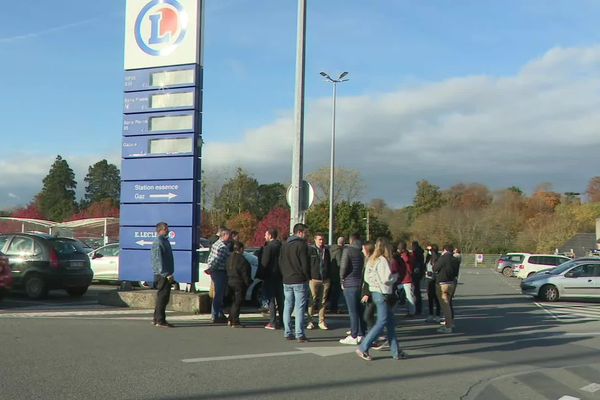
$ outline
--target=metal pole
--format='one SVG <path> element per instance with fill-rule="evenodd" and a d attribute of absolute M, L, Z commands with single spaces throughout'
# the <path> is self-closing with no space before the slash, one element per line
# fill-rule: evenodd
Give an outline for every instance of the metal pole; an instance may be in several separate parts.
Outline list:
<path fill-rule="evenodd" d="M 370 239 L 370 216 L 369 209 L 367 209 L 366 214 L 366 240 L 369 241 Z"/>
<path fill-rule="evenodd" d="M 292 165 L 290 219 L 290 231 L 296 223 L 304 222 L 304 215 L 301 202 L 302 197 L 303 165 L 303 144 L 304 122 L 304 94 L 305 72 L 306 7 L 307 0 L 298 0 L 297 51 L 296 76 L 295 111 L 295 138 L 293 146 L 293 160 Z"/>
<path fill-rule="evenodd" d="M 336 89 L 337 83 L 335 80 L 333 83 L 332 118 L 331 150 L 330 169 L 330 176 L 329 199 L 329 235 L 328 244 L 331 246 L 333 243 L 334 200 L 334 179 L 335 157 L 335 134 L 336 112 Z"/>

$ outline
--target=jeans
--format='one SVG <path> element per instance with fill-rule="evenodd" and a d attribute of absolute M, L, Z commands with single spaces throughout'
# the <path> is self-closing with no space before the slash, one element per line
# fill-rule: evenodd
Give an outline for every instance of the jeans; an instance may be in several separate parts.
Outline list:
<path fill-rule="evenodd" d="M 422 303 L 421 284 L 422 278 L 419 276 L 415 276 L 414 275 L 413 280 L 415 299 L 415 313 L 418 315 L 422 314 Z"/>
<path fill-rule="evenodd" d="M 387 338 L 390 345 L 390 350 L 392 354 L 392 357 L 397 359 L 399 356 L 399 348 L 397 338 L 396 336 L 393 306 L 389 306 L 383 294 L 376 292 L 372 292 L 372 299 L 376 307 L 377 317 L 375 325 L 373 327 L 368 333 L 359 346 L 360 351 L 367 353 L 373 343 L 381 334 L 385 328 L 387 331 Z"/>
<path fill-rule="evenodd" d="M 371 299 L 369 302 L 365 303 L 364 308 L 363 319 L 365 322 L 366 330 L 369 331 L 372 329 L 375 324 L 375 317 L 376 307 L 374 303 L 373 303 Z"/>
<path fill-rule="evenodd" d="M 312 316 L 318 311 L 319 319 L 319 323 L 325 322 L 326 306 L 329 298 L 329 294 L 331 286 L 331 281 L 327 279 L 322 281 L 320 280 L 314 280 L 310 279 L 309 286 L 311 295 L 311 299 L 310 304 L 308 311 L 308 320 L 312 323 Z"/>
<path fill-rule="evenodd" d="M 435 281 L 431 279 L 427 279 L 427 293 L 428 297 L 429 315 L 433 316 L 434 315 L 438 317 L 440 316 L 440 305 L 437 293 L 436 285 Z M 435 306 L 435 315 L 434 312 L 434 304 Z"/>
<path fill-rule="evenodd" d="M 362 317 L 362 306 L 360 302 L 361 288 L 359 287 L 348 287 L 343 289 L 344 298 L 348 307 L 348 311 L 350 319 L 350 326 L 351 336 L 354 338 L 365 335 L 365 324 Z"/>
<path fill-rule="evenodd" d="M 444 314 L 446 328 L 453 328 L 454 324 L 452 308 L 452 298 L 454 294 L 455 288 L 454 283 L 440 283 L 438 286 L 438 293 L 443 314 Z"/>
<path fill-rule="evenodd" d="M 289 337 L 293 335 L 292 330 L 291 317 L 292 311 L 294 311 L 295 317 L 295 336 L 297 339 L 305 337 L 305 317 L 304 313 L 307 303 L 307 283 L 301 283 L 299 284 L 283 284 L 285 298 L 283 319 L 284 327 L 284 336 Z"/>
<path fill-rule="evenodd" d="M 214 284 L 214 296 L 211 311 L 212 319 L 224 318 L 224 313 L 223 309 L 224 305 L 224 299 L 225 293 L 227 286 L 227 276 L 226 271 L 218 270 L 220 271 L 213 271 L 211 274 L 211 278 Z"/>
<path fill-rule="evenodd" d="M 339 279 L 331 278 L 331 287 L 329 297 L 329 305 L 328 307 L 331 313 L 337 313 L 339 306 L 339 299 L 342 292 L 341 283 Z"/>
<path fill-rule="evenodd" d="M 269 308 L 270 318 L 269 322 L 274 326 L 278 325 L 282 325 L 282 320 L 284 312 L 284 302 L 283 285 L 281 281 L 282 280 L 269 278 L 263 282 L 264 288 L 264 292 L 269 301 Z"/>
<path fill-rule="evenodd" d="M 156 324 L 166 324 L 166 308 L 170 298 L 171 286 L 170 282 L 166 278 L 161 275 L 155 275 L 155 280 L 158 289 L 156 299 L 154 315 L 153 322 Z"/>
<path fill-rule="evenodd" d="M 413 284 L 411 283 L 405 283 L 403 284 L 402 284 L 404 291 L 406 295 L 406 303 L 408 310 L 408 314 L 410 315 L 414 315 L 415 313 L 415 300 Z"/>

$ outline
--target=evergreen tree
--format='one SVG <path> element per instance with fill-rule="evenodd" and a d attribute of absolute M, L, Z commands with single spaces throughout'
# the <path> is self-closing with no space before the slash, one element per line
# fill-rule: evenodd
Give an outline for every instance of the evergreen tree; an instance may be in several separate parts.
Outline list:
<path fill-rule="evenodd" d="M 417 181 L 417 189 L 414 201 L 414 210 L 415 216 L 418 216 L 439 208 L 444 204 L 444 199 L 439 187 L 430 183 L 426 180 Z"/>
<path fill-rule="evenodd" d="M 48 219 L 54 221 L 61 222 L 73 215 L 77 210 L 75 195 L 76 184 L 74 172 L 69 166 L 66 160 L 65 161 L 59 154 L 50 169 L 48 174 L 43 180 L 43 187 L 38 196 L 39 202 L 39 208 L 42 214 Z"/>
<path fill-rule="evenodd" d="M 258 191 L 259 185 L 256 179 L 251 176 L 241 168 L 237 167 L 235 176 L 230 179 L 223 185 L 219 194 L 215 202 L 215 207 L 223 213 L 227 219 L 243 212 L 248 211 L 256 216 L 257 213 Z"/>
<path fill-rule="evenodd" d="M 88 173 L 84 180 L 87 184 L 83 202 L 81 202 L 82 208 L 87 208 L 90 204 L 102 201 L 109 198 L 115 207 L 119 204 L 120 194 L 120 175 L 119 170 L 116 165 L 108 163 L 107 160 L 103 159 L 88 168 Z"/>

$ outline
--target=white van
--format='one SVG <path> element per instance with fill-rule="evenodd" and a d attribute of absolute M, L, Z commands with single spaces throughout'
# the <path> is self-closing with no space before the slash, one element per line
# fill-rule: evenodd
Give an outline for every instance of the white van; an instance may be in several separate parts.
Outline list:
<path fill-rule="evenodd" d="M 550 254 L 526 254 L 521 263 L 514 268 L 515 276 L 521 279 L 524 279 L 533 275 L 539 271 L 555 267 L 571 259 L 565 256 Z"/>

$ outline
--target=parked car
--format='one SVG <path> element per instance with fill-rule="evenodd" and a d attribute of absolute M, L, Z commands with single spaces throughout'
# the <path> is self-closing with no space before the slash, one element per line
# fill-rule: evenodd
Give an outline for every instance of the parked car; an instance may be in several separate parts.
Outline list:
<path fill-rule="evenodd" d="M 9 264 L 8 258 L 4 254 L 0 252 L 0 300 L 11 290 L 13 283 L 12 273 Z"/>
<path fill-rule="evenodd" d="M 496 268 L 497 272 L 502 273 L 504 276 L 511 277 L 513 276 L 513 270 L 515 266 L 521 264 L 527 253 L 506 253 L 498 259 Z"/>
<path fill-rule="evenodd" d="M 522 262 L 514 267 L 514 275 L 522 279 L 529 277 L 542 270 L 552 268 L 572 259 L 564 256 L 551 254 L 526 254 Z"/>
<path fill-rule="evenodd" d="M 15 288 L 24 289 L 29 298 L 40 299 L 47 295 L 48 290 L 65 289 L 70 296 L 77 297 L 82 296 L 87 290 L 93 278 L 93 273 L 90 267 L 90 260 L 87 254 L 77 241 L 69 238 L 57 237 L 44 234 L 14 233 L 14 234 L 0 234 L 0 251 L 7 256 L 13 279 Z"/>
<path fill-rule="evenodd" d="M 540 272 L 526 279 L 521 282 L 521 290 L 523 294 L 528 295 L 548 301 L 556 301 L 561 298 L 600 298 L 600 259 L 596 258 L 580 258 L 566 262 L 555 268 Z"/>
<path fill-rule="evenodd" d="M 249 248 L 245 249 L 244 256 L 249 262 L 251 266 L 251 273 L 252 283 L 246 292 L 245 300 L 252 302 L 254 305 L 261 306 L 262 290 L 262 280 L 255 277 L 259 262 L 258 258 L 255 254 L 256 249 Z M 199 265 L 198 274 L 199 280 L 195 284 L 195 289 L 198 291 L 210 291 L 211 281 L 210 275 L 209 275 L 204 272 L 208 267 L 207 261 L 210 251 L 210 247 L 206 247 L 198 249 L 199 255 Z"/>
<path fill-rule="evenodd" d="M 94 280 L 101 281 L 118 281 L 119 277 L 119 258 L 120 248 L 119 243 L 112 243 L 97 249 L 89 253 L 89 257 L 91 261 L 91 268 L 94 274 Z"/>

